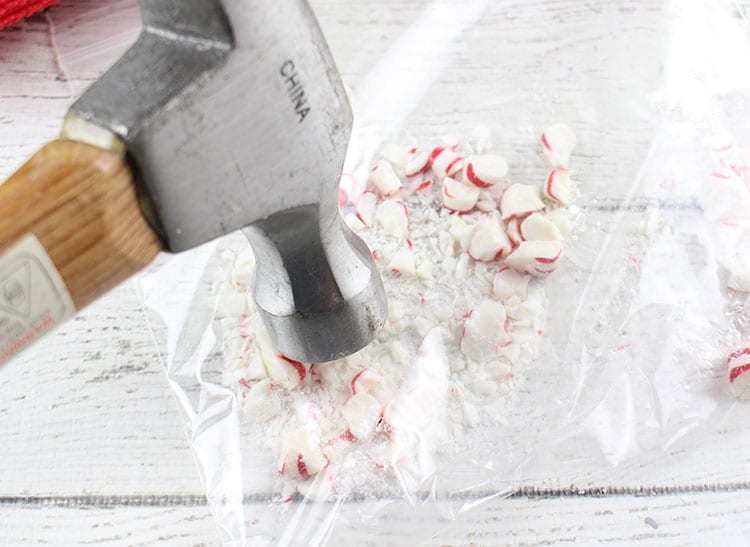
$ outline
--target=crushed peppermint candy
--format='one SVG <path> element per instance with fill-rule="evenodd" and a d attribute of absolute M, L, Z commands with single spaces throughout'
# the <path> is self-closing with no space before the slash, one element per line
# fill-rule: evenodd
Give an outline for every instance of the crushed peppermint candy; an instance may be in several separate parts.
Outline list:
<path fill-rule="evenodd" d="M 717 257 L 727 274 L 727 292 L 738 304 L 741 342 L 739 347 L 733 349 L 727 358 L 727 373 L 725 377 L 728 381 L 731 394 L 738 399 L 750 400 L 750 331 L 747 327 L 750 323 L 750 250 L 747 243 L 750 232 L 750 154 L 737 145 L 731 143 L 717 146 L 712 151 L 715 170 L 708 175 L 697 196 L 705 217 L 709 220 L 721 244 L 716 246 L 720 250 Z"/>
<path fill-rule="evenodd" d="M 413 147 L 385 145 L 371 167 L 365 191 L 355 195 L 351 174 L 342 178 L 341 209 L 345 221 L 369 246 L 383 278 L 389 301 L 389 319 L 376 340 L 358 353 L 331 363 L 299 363 L 276 352 L 255 308 L 250 292 L 254 263 L 251 251 L 240 255 L 222 289 L 218 317 L 225 367 L 224 382 L 236 391 L 246 423 L 253 424 L 276 461 L 280 501 L 298 493 L 313 499 L 326 499 L 334 493 L 358 488 L 415 486 L 436 471 L 437 454 L 448 451 L 468 428 L 501 419 L 527 365 L 536 357 L 547 308 L 543 277 L 553 272 L 564 255 L 563 237 L 571 230 L 564 205 L 575 198 L 575 185 L 565 167 L 576 141 L 571 130 L 558 124 L 543 132 L 540 144 L 553 172 L 543 181 L 513 181 L 512 162 L 493 152 L 490 131 L 478 127 L 467 142 L 445 135 L 437 146 Z"/>

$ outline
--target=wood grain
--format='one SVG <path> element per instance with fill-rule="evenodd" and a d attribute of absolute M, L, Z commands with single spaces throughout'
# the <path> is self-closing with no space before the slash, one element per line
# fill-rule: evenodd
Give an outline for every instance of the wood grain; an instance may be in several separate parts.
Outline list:
<path fill-rule="evenodd" d="M 131 172 L 123 156 L 74 141 L 56 140 L 44 146 L 0 187 L 0 253 L 29 232 L 34 234 L 44 247 L 66 283 L 77 310 L 82 308 L 150 263 L 161 249 L 161 244 L 141 213 Z"/>
<path fill-rule="evenodd" d="M 715 541 L 721 545 L 745 545 L 750 532 L 750 523 L 745 517 L 746 505 L 738 501 L 747 492 L 708 492 L 667 496 L 561 497 L 536 498 L 523 496 L 496 500 L 478 506 L 452 520 L 442 520 L 438 532 L 431 533 L 436 524 L 428 519 L 411 519 L 405 514 L 375 529 L 350 527 L 346 532 L 347 542 L 330 541 L 332 545 L 353 545 L 367 547 L 384 547 L 414 545 L 425 547 L 460 546 L 482 547 L 486 546 L 593 545 L 597 544 L 624 545 L 641 541 L 653 545 L 705 545 Z M 49 503 L 0 506 L 0 518 L 4 518 L 6 525 L 0 528 L 0 544 L 11 545 L 45 544 L 58 545 L 218 545 L 218 531 L 209 508 L 203 503 L 188 505 L 166 501 L 161 505 L 126 505 L 116 498 L 101 504 Z M 271 512 L 266 503 L 244 504 L 243 510 L 253 524 L 248 527 L 248 546 L 277 544 L 271 539 L 261 540 L 251 535 L 263 531 L 262 524 Z M 377 509 L 369 504 L 362 504 L 357 508 L 364 513 L 373 512 Z M 407 538 L 415 535 L 420 539 L 409 542 Z"/>
<path fill-rule="evenodd" d="M 113 496 L 109 504 L 69 506 L 0 503 L 0 544 L 102 544 L 217 544 L 220 538 L 208 506 L 157 505 L 153 501 L 175 494 L 200 499 L 205 493 L 184 433 L 186 420 L 175 403 L 144 317 L 136 283 L 124 283 L 49 337 L 0 369 L 0 427 L 4 440 L 0 449 L 0 496 Z M 564 0 L 492 1 L 483 19 L 462 34 L 458 47 L 436 57 L 442 68 L 403 127 L 421 137 L 470 132 L 476 122 L 491 125 L 504 152 L 513 158 L 533 143 L 538 123 L 580 118 L 577 170 L 587 197 L 610 198 L 609 206 L 586 212 L 590 238 L 601 241 L 623 201 L 615 202 L 631 187 L 646 204 L 662 179 L 638 180 L 637 163 L 648 159 L 653 126 L 664 119 L 652 111 L 618 111 L 611 106 L 651 95 L 664 76 L 661 66 L 639 71 L 637 60 L 645 47 L 657 61 L 676 48 L 660 22 L 672 17 L 661 2 L 630 0 L 617 3 Z M 747 543 L 747 491 L 709 491 L 722 485 L 737 486 L 750 480 L 750 434 L 741 405 L 731 418 L 690 433 L 683 442 L 639 455 L 594 476 L 583 461 L 574 476 L 527 476 L 528 482 L 548 489 L 549 498 L 510 498 L 474 508 L 424 544 L 429 545 L 486 545 L 574 543 L 619 545 L 639 539 L 663 545 Z M 56 28 L 57 50 L 51 46 L 49 22 L 41 15 L 0 34 L 0 180 L 8 176 L 45 141 L 54 137 L 76 92 L 97 76 L 120 51 L 96 47 L 136 24 L 135 2 L 107 2 L 108 23 L 86 24 L 90 13 L 103 7 L 98 0 L 67 0 L 48 12 Z M 340 68 L 356 96 L 369 88 L 382 93 L 397 85 L 421 83 L 423 74 L 409 55 L 389 67 L 383 79 L 368 80 L 368 75 L 412 24 L 430 11 L 445 12 L 451 1 L 397 0 L 316 0 L 312 2 Z M 601 288 L 615 283 L 589 268 L 574 280 Z M 361 544 L 402 544 L 391 533 L 361 537 Z M 536 162 L 512 165 L 514 176 L 537 177 Z M 440 45 L 441 34 L 425 27 L 417 37 L 430 47 Z M 491 78 L 492 50 L 503 52 L 503 73 Z M 533 23 L 541 14 L 557 30 L 542 35 Z M 637 230 L 641 210 L 625 211 L 622 221 Z M 265 509 L 254 504 L 244 506 L 248 521 Z M 621 489 L 656 493 L 652 496 L 616 496 Z M 609 14 L 611 25 L 586 23 L 601 14 Z M 116 505 L 117 497 L 132 495 L 135 506 Z M 750 1 L 734 2 L 746 18 L 750 13 Z M 388 119 L 370 131 L 402 127 Z M 581 489 L 580 498 L 554 492 L 558 489 Z M 582 312 L 597 311 L 595 291 Z M 503 33 L 481 33 L 484 25 L 503 27 Z M 578 254 L 577 267 L 585 268 L 591 256 Z M 622 257 L 613 253 L 605 257 L 614 269 Z M 523 88 L 532 88 L 536 95 L 520 97 Z M 398 520 L 402 527 L 416 526 L 414 521 Z M 523 116 L 526 109 L 540 114 L 535 118 Z M 552 385 L 555 375 L 539 379 Z M 470 53 L 483 50 L 487 55 L 472 57 Z M 187 259 L 184 267 L 201 267 Z M 578 80 L 587 82 L 581 95 Z"/>

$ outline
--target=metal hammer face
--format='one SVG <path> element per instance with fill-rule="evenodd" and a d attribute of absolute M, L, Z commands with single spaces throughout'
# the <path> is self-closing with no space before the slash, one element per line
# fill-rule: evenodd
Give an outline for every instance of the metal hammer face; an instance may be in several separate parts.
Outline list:
<path fill-rule="evenodd" d="M 387 306 L 382 284 L 366 246 L 340 220 L 337 204 L 337 187 L 351 131 L 351 112 L 340 77 L 312 12 L 304 0 L 225 0 L 140 0 L 145 28 L 132 48 L 73 105 L 71 113 L 116 133 L 125 142 L 145 200 L 144 211 L 171 251 L 185 250 L 237 229 L 253 225 L 246 232 L 257 256 L 255 300 L 280 351 L 292 359 L 324 362 L 349 354 L 368 344 L 385 321 Z"/>

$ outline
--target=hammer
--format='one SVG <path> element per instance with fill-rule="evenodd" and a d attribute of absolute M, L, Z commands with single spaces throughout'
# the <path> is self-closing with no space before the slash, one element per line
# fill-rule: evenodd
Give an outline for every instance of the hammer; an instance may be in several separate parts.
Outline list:
<path fill-rule="evenodd" d="M 352 126 L 352 115 L 340 76 L 312 11 L 305 0 L 140 0 L 143 28 L 135 44 L 72 105 L 65 118 L 59 139 L 46 144 L 0 187 L 0 363 L 151 262 L 160 251 L 181 252 L 242 228 L 254 251 L 257 267 L 253 290 L 255 303 L 279 351 L 294 361 L 326 362 L 351 354 L 368 344 L 385 322 L 388 301 L 368 247 L 345 225 L 338 211 L 337 190 Z"/>

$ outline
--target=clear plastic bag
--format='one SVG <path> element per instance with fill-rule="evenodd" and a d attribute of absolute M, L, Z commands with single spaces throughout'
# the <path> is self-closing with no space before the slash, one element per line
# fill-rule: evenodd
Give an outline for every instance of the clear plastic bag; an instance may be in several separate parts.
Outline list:
<path fill-rule="evenodd" d="M 747 105 L 750 98 L 750 74 L 738 69 L 750 60 L 746 14 L 738 3 L 708 0 L 700 2 L 563 3 L 451 2 L 410 2 L 396 10 L 382 3 L 314 4 L 342 74 L 351 89 L 356 121 L 346 169 L 361 181 L 379 146 L 388 141 L 431 143 L 447 132 L 466 137 L 478 122 L 491 127 L 495 149 L 511 160 L 511 179 L 540 184 L 547 171 L 537 152 L 539 133 L 552 122 L 566 121 L 579 137 L 574 163 L 581 221 L 567 242 L 564 262 L 544 284 L 548 305 L 545 331 L 537 357 L 524 371 L 525 381 L 509 400 L 504 420 L 477 424 L 446 452 L 429 448 L 400 490 L 351 488 L 323 501 L 279 496 L 275 463 L 255 430 L 242 422 L 238 396 L 225 382 L 218 321 L 219 285 L 230 276 L 236 257 L 249 247 L 241 234 L 234 234 L 186 253 L 164 259 L 141 280 L 143 298 L 170 383 L 186 412 L 190 443 L 204 477 L 208 498 L 226 541 L 238 543 L 349 544 L 376 536 L 407 545 L 435 534 L 442 525 L 490 498 L 508 495 L 527 482 L 594 483 L 616 469 L 682 446 L 695 449 L 728 428 L 742 435 L 745 408 L 730 396 L 725 359 L 749 332 L 738 294 L 727 291 L 727 237 L 719 223 L 703 214 L 700 195 L 715 168 L 711 153 L 722 144 L 750 145 Z"/>

